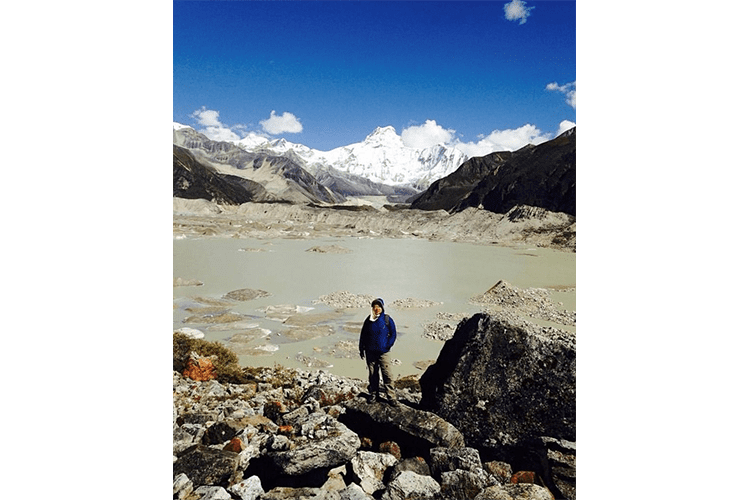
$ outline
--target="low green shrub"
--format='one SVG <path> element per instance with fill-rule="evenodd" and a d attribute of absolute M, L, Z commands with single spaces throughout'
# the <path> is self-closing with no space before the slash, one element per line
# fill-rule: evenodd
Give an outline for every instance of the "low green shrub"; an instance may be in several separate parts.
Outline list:
<path fill-rule="evenodd" d="M 216 341 L 211 342 L 201 339 L 197 339 L 178 332 L 173 332 L 173 370 L 182 373 L 185 369 L 192 350 L 202 357 L 215 356 L 214 365 L 216 369 L 218 382 L 223 383 L 243 384 L 264 382 L 270 384 L 274 388 L 280 387 L 285 388 L 295 388 L 296 373 L 293 369 L 275 364 L 273 368 L 265 367 L 239 367 L 239 360 L 236 354 L 220 342 Z"/>
<path fill-rule="evenodd" d="M 227 347 L 217 341 L 212 342 L 201 339 L 196 339 L 178 332 L 173 333 L 173 370 L 182 373 L 185 369 L 188 360 L 192 351 L 203 357 L 215 356 L 214 363 L 217 375 L 217 381 L 221 383 L 249 383 L 251 379 L 239 365 L 237 355 Z"/>

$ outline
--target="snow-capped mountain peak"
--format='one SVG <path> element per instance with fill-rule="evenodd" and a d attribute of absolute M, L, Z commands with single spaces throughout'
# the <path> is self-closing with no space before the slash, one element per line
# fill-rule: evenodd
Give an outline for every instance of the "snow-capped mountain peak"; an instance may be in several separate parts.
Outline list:
<path fill-rule="evenodd" d="M 344 172 L 361 176 L 376 182 L 394 186 L 407 185 L 417 190 L 424 190 L 433 182 L 455 171 L 468 157 L 458 149 L 450 148 L 440 144 L 428 148 L 420 149 L 405 146 L 404 142 L 393 126 L 377 127 L 364 141 L 335 149 L 323 154 L 321 160 L 325 163 Z"/>
<path fill-rule="evenodd" d="M 401 137 L 397 133 L 393 126 L 386 126 L 384 127 L 378 127 L 366 137 L 364 144 L 373 146 L 374 147 L 382 146 L 396 148 L 401 148 L 405 147 Z"/>
<path fill-rule="evenodd" d="M 250 132 L 244 138 L 239 141 L 235 142 L 237 145 L 246 149 L 251 150 L 259 147 L 267 145 L 269 142 L 269 138 Z"/>
<path fill-rule="evenodd" d="M 250 133 L 235 143 L 244 149 L 250 151 L 262 149 L 280 155 L 292 151 L 305 169 L 314 174 L 322 168 L 333 168 L 345 173 L 360 176 L 375 182 L 393 186 L 408 186 L 418 191 L 426 189 L 433 182 L 454 172 L 469 157 L 458 149 L 439 144 L 427 148 L 419 149 L 405 146 L 401 137 L 392 125 L 377 128 L 366 137 L 364 141 L 326 151 L 319 151 L 300 144 L 292 143 L 283 138 L 271 140 L 258 134 Z M 188 127 L 174 122 L 175 129 Z"/>

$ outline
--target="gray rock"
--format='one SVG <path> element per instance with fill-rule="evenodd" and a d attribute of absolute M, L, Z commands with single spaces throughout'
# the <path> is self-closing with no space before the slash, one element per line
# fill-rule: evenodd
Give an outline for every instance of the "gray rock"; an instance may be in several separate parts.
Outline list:
<path fill-rule="evenodd" d="M 182 500 L 188 496 L 193 490 L 193 484 L 188 477 L 184 473 L 180 473 L 174 478 L 173 483 L 173 497 L 179 500 Z"/>
<path fill-rule="evenodd" d="M 301 422 L 299 429 L 299 434 L 309 438 L 316 438 L 320 439 L 327 435 L 326 427 L 334 422 L 334 419 L 328 415 L 322 412 L 317 412 L 309 415 L 308 418 Z"/>
<path fill-rule="evenodd" d="M 228 492 L 238 497 L 242 500 L 258 500 L 265 493 L 262 487 L 260 479 L 256 476 L 252 476 L 227 488 Z"/>
<path fill-rule="evenodd" d="M 340 500 L 371 500 L 374 498 L 372 496 L 367 494 L 360 486 L 355 483 L 352 483 L 343 490 L 339 491 Z"/>
<path fill-rule="evenodd" d="M 299 408 L 286 414 L 281 417 L 282 423 L 285 425 L 290 425 L 295 428 L 295 432 L 299 433 L 301 430 L 303 421 L 309 416 L 310 412 L 306 405 Z"/>
<path fill-rule="evenodd" d="M 446 342 L 436 362 L 427 369 L 420 380 L 422 391 L 422 406 L 454 424 L 463 433 L 468 445 L 478 447 L 502 447 L 545 436 L 575 441 L 576 405 L 576 359 L 575 334 L 557 332 L 548 336 L 541 332 L 531 332 L 521 325 L 485 314 L 477 314 L 460 322 L 452 339 Z"/>
<path fill-rule="evenodd" d="M 421 475 L 411 471 L 405 471 L 400 474 L 393 481 L 389 483 L 386 491 L 381 500 L 401 500 L 421 498 L 432 498 L 442 491 L 440 485 L 433 477 Z"/>
<path fill-rule="evenodd" d="M 513 473 L 510 464 L 504 462 L 496 461 L 490 461 L 483 464 L 484 469 L 498 480 L 498 482 L 504 484 L 509 482 L 511 478 Z"/>
<path fill-rule="evenodd" d="M 224 443 L 237 435 L 240 430 L 234 425 L 230 425 L 229 421 L 223 421 L 221 422 L 217 422 L 207 427 L 202 439 L 202 444 L 207 445 L 212 445 Z"/>
<path fill-rule="evenodd" d="M 236 425 L 239 431 L 245 424 L 241 421 L 245 418 L 255 415 L 257 413 L 248 402 L 236 399 L 231 399 L 223 402 L 220 407 L 223 411 L 223 415 L 231 425 Z M 232 388 L 235 386 L 227 386 L 227 390 L 231 398 L 240 398 L 243 393 Z"/>
<path fill-rule="evenodd" d="M 317 488 L 299 487 L 301 488 L 283 487 L 275 487 L 263 496 L 263 500 L 319 500 L 321 493 L 321 489 Z"/>
<path fill-rule="evenodd" d="M 272 436 L 268 443 L 269 451 L 283 451 L 288 450 L 292 447 L 292 443 L 286 436 L 280 435 Z"/>
<path fill-rule="evenodd" d="M 321 486 L 321 490 L 325 497 L 326 498 L 338 498 L 338 493 L 347 487 L 344 477 L 346 473 L 346 464 L 328 471 L 328 478 L 325 483 Z"/>
<path fill-rule="evenodd" d="M 398 461 L 394 456 L 389 453 L 378 453 L 366 451 L 358 451 L 351 461 L 352 473 L 357 483 L 362 487 L 363 491 L 371 495 L 378 491 L 384 490 L 386 486 L 383 481 L 387 469 L 395 465 Z"/>
<path fill-rule="evenodd" d="M 444 447 L 464 447 L 464 439 L 460 431 L 450 423 L 437 415 L 401 404 L 395 407 L 382 403 L 368 404 L 365 399 L 359 397 L 342 403 L 346 410 L 339 418 L 343 423 L 362 435 L 374 438 L 379 436 L 384 440 L 388 439 L 398 442 L 402 449 L 416 447 L 420 454 L 435 446 Z"/>
<path fill-rule="evenodd" d="M 205 426 L 198 424 L 183 424 L 183 425 L 174 429 L 173 436 L 173 455 L 179 455 L 192 446 L 201 442 L 202 437 L 205 432 Z"/>
<path fill-rule="evenodd" d="M 195 494 L 198 495 L 198 500 L 232 500 L 231 496 L 223 487 L 215 486 L 201 486 L 195 490 Z"/>
<path fill-rule="evenodd" d="M 333 421 L 327 437 L 320 440 L 312 440 L 296 442 L 294 448 L 286 451 L 269 452 L 268 456 L 275 465 L 283 474 L 291 476 L 301 475 L 319 469 L 330 469 L 341 465 L 349 461 L 355 454 L 360 445 L 360 439 L 358 435 L 339 422 Z"/>
<path fill-rule="evenodd" d="M 268 418 L 262 415 L 255 415 L 247 418 L 248 423 L 256 428 L 261 431 L 273 434 L 277 433 L 279 429 L 278 425 Z"/>
<path fill-rule="evenodd" d="M 261 435 L 256 435 L 249 439 L 245 448 L 239 453 L 238 462 L 238 470 L 246 470 L 251 460 L 260 456 L 261 450 L 266 448 L 273 437 L 266 434 L 259 434 Z"/>
<path fill-rule="evenodd" d="M 440 473 L 458 470 L 474 471 L 482 469 L 482 462 L 478 450 L 471 448 L 465 447 L 463 448 L 435 448 L 430 451 L 431 470 L 434 475 L 438 476 Z"/>
<path fill-rule="evenodd" d="M 206 447 L 202 445 L 195 445 L 184 452 L 173 465 L 173 475 L 176 476 L 183 472 L 195 485 L 204 485 L 213 486 L 226 485 L 228 481 L 237 468 L 238 462 L 238 454 Z"/>
<path fill-rule="evenodd" d="M 555 498 L 547 488 L 534 484 L 509 484 L 505 485 L 499 485 L 491 486 L 485 489 L 476 496 L 473 500 L 555 500 Z"/>
<path fill-rule="evenodd" d="M 475 497 L 474 496 L 474 500 L 515 500 L 515 497 L 512 497 L 509 491 L 508 491 L 501 485 L 496 485 L 487 488 L 482 491 Z"/>
<path fill-rule="evenodd" d="M 211 413 L 201 411 L 199 412 L 185 412 L 180 415 L 177 420 L 177 425 L 192 424 L 204 426 L 208 423 L 216 420 L 216 416 Z"/>
<path fill-rule="evenodd" d="M 490 486 L 490 487 L 481 491 L 478 495 L 474 497 L 474 500 L 516 500 L 501 486 Z"/>
<path fill-rule="evenodd" d="M 575 500 L 576 496 L 576 444 L 565 440 L 560 440 L 547 437 L 541 437 L 544 443 L 547 451 L 547 458 L 553 485 L 569 500 Z"/>
<path fill-rule="evenodd" d="M 430 453 L 431 469 L 434 476 L 440 478 L 442 496 L 446 498 L 473 498 L 486 487 L 500 483 L 496 478 L 484 470 L 478 450 L 467 447 L 462 448 L 433 448 Z"/>
<path fill-rule="evenodd" d="M 470 499 L 475 497 L 484 489 L 498 484 L 498 480 L 482 469 L 466 470 L 460 469 L 441 473 L 441 490 L 443 497 L 447 498 L 464 499 Z"/>
<path fill-rule="evenodd" d="M 388 482 L 396 478 L 401 473 L 407 471 L 411 471 L 421 475 L 431 476 L 431 469 L 425 460 L 420 457 L 410 457 L 398 462 L 392 469 L 390 478 L 385 481 Z"/>

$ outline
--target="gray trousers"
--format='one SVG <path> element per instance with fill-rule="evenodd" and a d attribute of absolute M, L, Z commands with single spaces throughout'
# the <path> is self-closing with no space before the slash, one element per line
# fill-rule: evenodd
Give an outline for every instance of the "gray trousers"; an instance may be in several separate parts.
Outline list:
<path fill-rule="evenodd" d="M 368 370 L 368 390 L 370 394 L 377 395 L 380 391 L 380 381 L 379 372 L 382 372 L 383 381 L 385 388 L 386 398 L 391 399 L 395 398 L 395 393 L 393 385 L 393 379 L 391 369 L 391 358 L 390 353 L 377 353 L 366 350 L 366 359 Z"/>

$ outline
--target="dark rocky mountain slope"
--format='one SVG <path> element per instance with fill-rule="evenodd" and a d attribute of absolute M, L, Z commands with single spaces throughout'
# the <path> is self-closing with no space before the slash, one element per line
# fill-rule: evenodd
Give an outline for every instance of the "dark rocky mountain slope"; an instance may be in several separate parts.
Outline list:
<path fill-rule="evenodd" d="M 450 212 L 457 212 L 469 207 L 480 207 L 495 213 L 506 213 L 516 205 L 525 205 L 538 207 L 555 212 L 561 212 L 575 216 L 576 210 L 576 133 L 574 128 L 549 141 L 535 146 L 530 145 L 514 152 L 497 152 L 481 157 L 474 157 L 464 163 L 452 174 L 435 182 L 423 193 L 412 201 L 411 207 L 424 210 L 436 210 L 443 209 Z"/>
<path fill-rule="evenodd" d="M 250 202 L 276 201 L 275 197 L 271 196 L 262 185 L 252 181 L 238 177 L 219 173 L 212 167 L 199 162 L 189 150 L 173 144 L 173 196 L 188 199 L 205 199 L 215 201 L 222 204 L 240 204 Z"/>
<path fill-rule="evenodd" d="M 391 202 L 401 202 L 412 196 L 419 194 L 416 190 L 408 186 L 391 186 L 384 184 L 375 182 L 364 177 L 340 171 L 330 166 L 321 166 L 316 170 L 315 175 L 316 179 L 323 185 L 335 192 L 340 193 L 346 196 L 361 196 L 386 195 Z"/>
<path fill-rule="evenodd" d="M 263 153 L 249 152 L 232 143 L 212 140 L 192 129 L 187 128 L 173 131 L 173 145 L 189 151 L 195 159 L 204 165 L 210 166 L 217 172 L 250 181 L 261 186 L 278 201 L 285 201 L 297 203 L 335 203 L 344 201 L 345 197 L 333 191 L 316 180 L 314 176 L 289 157 Z"/>

